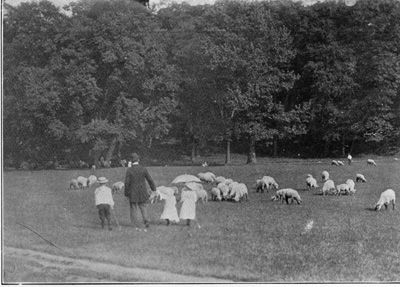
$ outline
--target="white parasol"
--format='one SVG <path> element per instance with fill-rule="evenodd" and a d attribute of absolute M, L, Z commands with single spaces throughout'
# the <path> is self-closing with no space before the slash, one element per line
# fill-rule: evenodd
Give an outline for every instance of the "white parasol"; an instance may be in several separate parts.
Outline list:
<path fill-rule="evenodd" d="M 193 175 L 187 174 L 177 176 L 171 183 L 174 184 L 176 184 L 192 182 L 196 182 L 201 183 L 201 180 L 197 177 Z"/>

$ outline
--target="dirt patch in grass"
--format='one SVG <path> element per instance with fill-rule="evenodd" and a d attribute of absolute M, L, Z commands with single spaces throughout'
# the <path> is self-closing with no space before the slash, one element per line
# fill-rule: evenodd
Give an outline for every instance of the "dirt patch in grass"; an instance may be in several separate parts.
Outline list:
<path fill-rule="evenodd" d="M 5 267 L 3 281 L 8 284 L 25 282 L 40 283 L 79 282 L 169 282 L 226 283 L 230 281 L 207 277 L 186 276 L 169 272 L 149 269 L 124 267 L 119 265 L 99 262 L 83 259 L 76 259 L 64 256 L 50 254 L 32 250 L 9 247 L 5 247 L 3 252 Z"/>

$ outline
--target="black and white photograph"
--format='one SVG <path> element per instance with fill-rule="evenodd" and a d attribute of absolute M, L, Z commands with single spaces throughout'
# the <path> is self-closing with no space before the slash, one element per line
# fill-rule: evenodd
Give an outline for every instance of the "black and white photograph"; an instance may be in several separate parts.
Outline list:
<path fill-rule="evenodd" d="M 315 284 L 400 284 L 400 207 L 396 206 L 396 197 L 400 196 L 400 0 L 2 0 L 1 43 L 1 284 L 148 285 L 202 284 L 228 286 L 232 284 L 292 285 Z"/>

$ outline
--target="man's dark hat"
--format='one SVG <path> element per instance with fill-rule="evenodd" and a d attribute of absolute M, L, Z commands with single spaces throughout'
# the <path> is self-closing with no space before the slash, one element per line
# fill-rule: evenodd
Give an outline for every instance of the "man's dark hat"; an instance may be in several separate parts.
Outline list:
<path fill-rule="evenodd" d="M 138 154 L 137 153 L 132 153 L 131 156 L 132 163 L 133 162 L 139 161 L 140 158 Z"/>

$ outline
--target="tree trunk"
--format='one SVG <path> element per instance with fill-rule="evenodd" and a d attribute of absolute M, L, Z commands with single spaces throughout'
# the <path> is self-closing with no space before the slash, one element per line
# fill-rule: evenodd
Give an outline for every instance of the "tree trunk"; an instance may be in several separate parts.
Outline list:
<path fill-rule="evenodd" d="M 276 157 L 278 156 L 278 140 L 277 136 L 274 136 L 273 141 L 273 156 Z"/>
<path fill-rule="evenodd" d="M 196 142 L 194 138 L 193 137 L 192 143 L 191 158 L 192 163 L 195 162 L 196 156 Z"/>
<path fill-rule="evenodd" d="M 342 137 L 342 156 L 345 157 L 346 153 L 345 138 L 344 134 Z"/>
<path fill-rule="evenodd" d="M 250 136 L 249 141 L 249 150 L 247 160 L 247 164 L 254 164 L 258 161 L 256 161 L 255 144 L 256 144 L 255 138 L 254 136 Z"/>
<path fill-rule="evenodd" d="M 231 159 L 230 148 L 231 140 L 229 137 L 226 142 L 226 157 L 225 164 L 229 164 L 231 163 Z"/>
<path fill-rule="evenodd" d="M 114 137 L 112 140 L 110 145 L 108 149 L 105 157 L 105 161 L 108 163 L 111 159 L 114 153 L 114 151 L 116 147 L 118 142 L 117 137 Z"/>
<path fill-rule="evenodd" d="M 352 154 L 352 152 L 354 145 L 355 140 L 353 136 L 351 144 L 349 151 L 350 154 Z"/>

